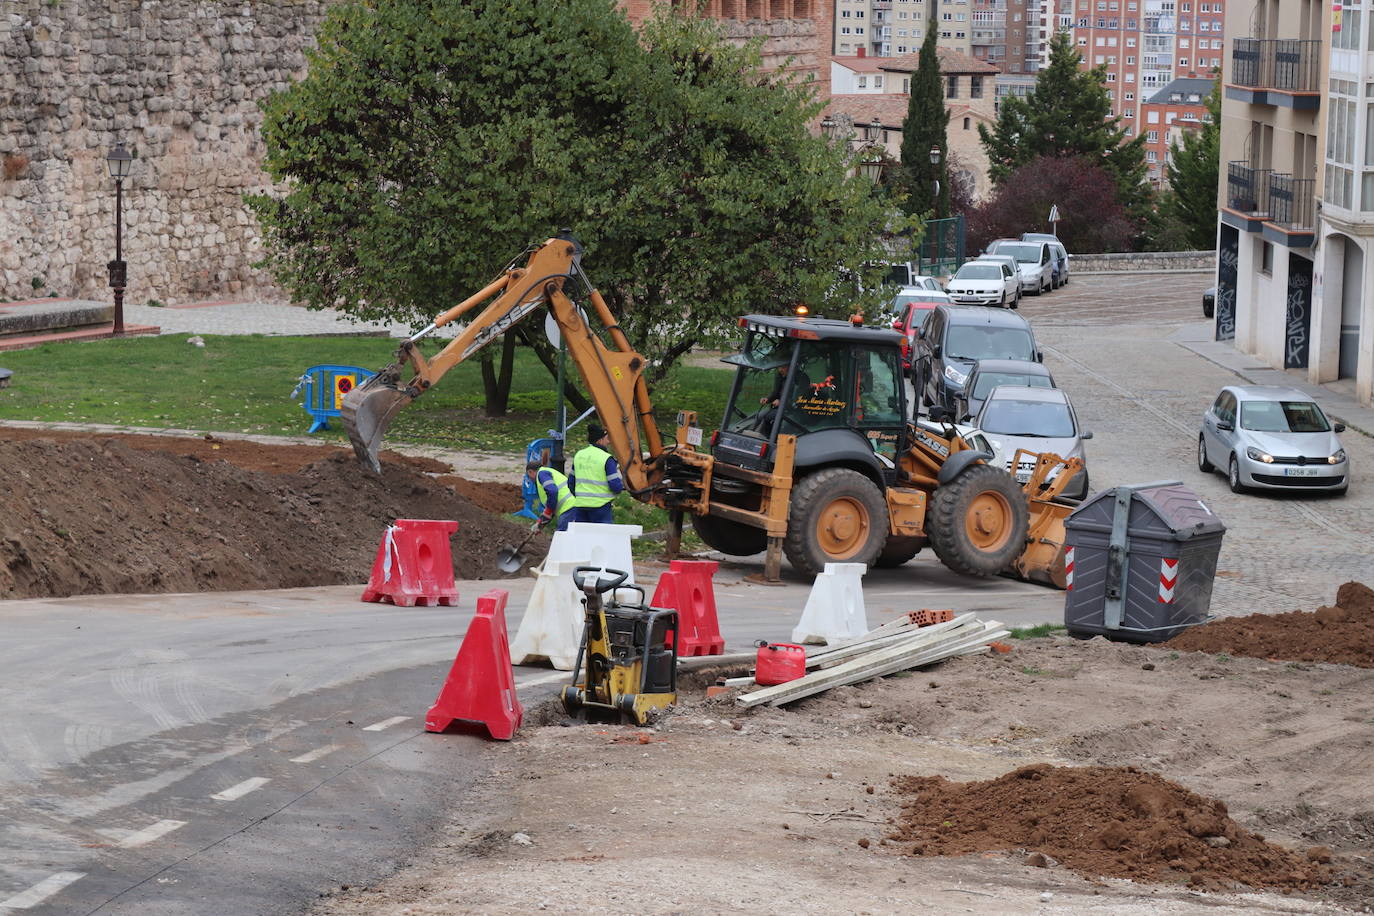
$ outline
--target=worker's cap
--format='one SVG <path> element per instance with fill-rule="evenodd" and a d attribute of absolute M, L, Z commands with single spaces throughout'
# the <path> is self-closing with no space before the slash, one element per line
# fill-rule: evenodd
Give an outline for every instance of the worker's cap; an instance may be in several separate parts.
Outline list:
<path fill-rule="evenodd" d="M 537 471 L 546 465 L 539 461 L 529 461 L 526 465 L 526 471 Z"/>
<path fill-rule="evenodd" d="M 588 428 L 588 442 L 594 444 L 607 435 L 606 431 L 602 426 L 595 424 L 590 424 Z"/>

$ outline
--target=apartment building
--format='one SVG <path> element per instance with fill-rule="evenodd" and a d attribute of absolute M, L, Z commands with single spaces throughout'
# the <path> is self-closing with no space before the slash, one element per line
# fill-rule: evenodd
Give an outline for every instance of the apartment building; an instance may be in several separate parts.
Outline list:
<path fill-rule="evenodd" d="M 1181 145 L 1185 132 L 1199 130 L 1211 117 L 1205 106 L 1205 102 L 1213 87 L 1213 79 L 1182 78 L 1174 80 L 1142 103 L 1140 119 L 1146 137 L 1145 154 L 1150 182 L 1159 187 L 1165 182 L 1170 153 L 1175 144 Z"/>
<path fill-rule="evenodd" d="M 1113 110 L 1132 136 L 1142 129 L 1141 114 L 1143 103 L 1176 79 L 1208 78 L 1221 65 L 1224 51 L 1225 0 L 1067 0 L 1072 15 L 1060 17 L 1072 21 L 1072 33 L 1086 67 L 1104 66 Z"/>
<path fill-rule="evenodd" d="M 923 41 L 932 6 L 935 4 L 940 33 L 937 39 L 940 46 L 970 54 L 972 27 L 972 8 L 974 0 L 824 0 L 833 3 L 834 38 L 831 51 L 835 56 L 844 57 L 864 55 L 886 57 L 900 56 L 918 51 Z"/>
<path fill-rule="evenodd" d="M 909 107 L 910 85 L 919 61 L 919 53 L 898 58 L 838 57 L 831 60 L 832 93 L 824 115 L 840 124 L 850 126 L 858 137 L 881 145 L 890 157 L 900 158 L 902 128 Z M 965 54 L 937 47 L 944 92 L 944 104 L 951 117 L 946 132 L 948 150 L 958 168 L 960 177 L 977 199 L 990 189 L 988 156 L 980 141 L 977 128 L 980 123 L 991 127 L 996 123 L 996 67 Z"/>
<path fill-rule="evenodd" d="M 1253 10 L 1234 9 L 1227 27 L 1232 36 L 1224 70 L 1219 198 L 1216 336 L 1276 368 L 1305 370 L 1310 382 L 1349 380 L 1359 400 L 1370 404 L 1374 368 L 1374 126 L 1374 69 L 1369 62 L 1371 13 L 1364 0 L 1342 3 L 1338 13 L 1317 0 L 1259 0 Z"/>
<path fill-rule="evenodd" d="M 973 30 L 971 38 L 971 55 L 975 58 L 993 65 L 1008 74 L 1033 74 L 1039 70 L 1042 56 L 1049 37 L 1044 27 L 1044 9 L 1052 0 L 973 0 Z"/>

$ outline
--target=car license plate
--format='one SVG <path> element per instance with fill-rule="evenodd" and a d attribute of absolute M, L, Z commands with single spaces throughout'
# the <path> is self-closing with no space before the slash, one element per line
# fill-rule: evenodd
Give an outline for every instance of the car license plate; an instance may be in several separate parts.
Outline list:
<path fill-rule="evenodd" d="M 1292 477 L 1313 477 L 1318 476 L 1319 469 L 1315 468 L 1285 468 L 1285 476 Z"/>

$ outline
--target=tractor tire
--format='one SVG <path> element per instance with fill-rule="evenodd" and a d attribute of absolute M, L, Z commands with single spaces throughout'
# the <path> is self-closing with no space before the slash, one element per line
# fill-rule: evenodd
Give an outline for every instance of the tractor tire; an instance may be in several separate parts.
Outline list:
<path fill-rule="evenodd" d="M 889 536 L 885 546 L 873 564 L 878 568 L 897 568 L 915 557 L 923 548 L 927 542 L 925 538 L 915 537 L 905 537 Z"/>
<path fill-rule="evenodd" d="M 691 515 L 692 527 L 700 538 L 710 547 L 722 553 L 733 556 L 751 556 L 765 550 L 767 546 L 767 536 L 765 531 L 728 520 L 709 516 Z"/>
<path fill-rule="evenodd" d="M 967 575 L 989 577 L 1000 573 L 1025 549 L 1028 526 L 1029 507 L 1024 491 L 1007 472 L 984 464 L 971 466 L 948 484 L 937 488 L 931 498 L 927 521 L 927 532 L 936 555 L 950 570 Z"/>
<path fill-rule="evenodd" d="M 840 562 L 870 565 L 876 561 L 887 540 L 888 522 L 886 501 L 878 486 L 860 472 L 845 468 L 830 468 L 807 476 L 794 486 L 791 496 L 787 533 L 782 547 L 792 567 L 805 576 L 814 576 L 824 571 L 825 564 Z"/>

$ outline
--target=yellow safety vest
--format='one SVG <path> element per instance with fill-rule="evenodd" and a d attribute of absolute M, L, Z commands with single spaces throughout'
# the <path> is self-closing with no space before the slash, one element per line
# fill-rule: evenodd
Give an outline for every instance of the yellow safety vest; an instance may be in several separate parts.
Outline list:
<path fill-rule="evenodd" d="M 536 474 L 536 488 L 541 509 L 547 506 L 547 495 L 543 485 L 538 478 L 546 473 L 551 476 L 556 488 L 557 500 L 554 512 L 555 517 L 560 516 L 575 506 L 576 502 L 566 476 L 552 468 L 541 468 Z"/>
<path fill-rule="evenodd" d="M 589 445 L 576 454 L 574 460 L 575 490 L 574 505 L 579 507 L 594 508 L 603 506 L 612 501 L 614 495 L 611 491 L 606 471 L 606 462 L 614 456 L 595 445 Z"/>

